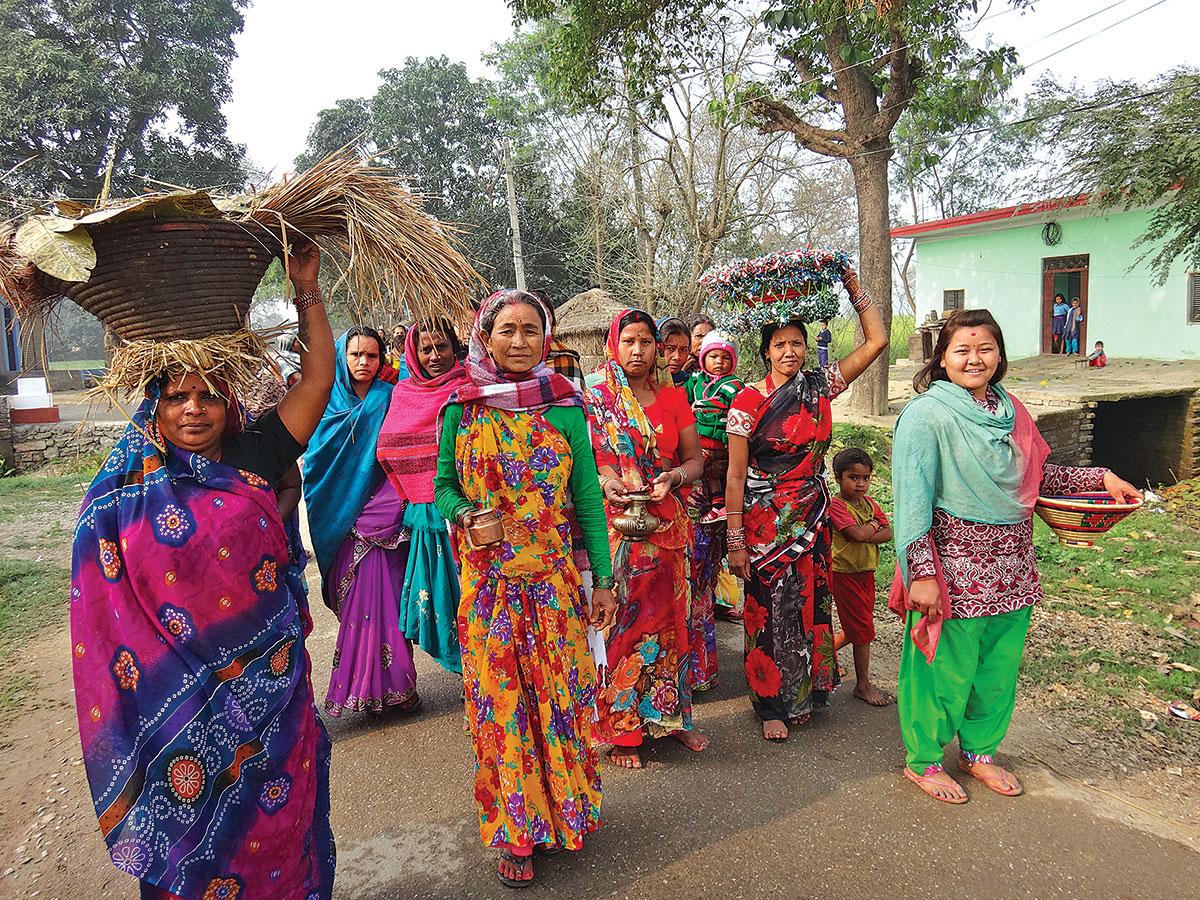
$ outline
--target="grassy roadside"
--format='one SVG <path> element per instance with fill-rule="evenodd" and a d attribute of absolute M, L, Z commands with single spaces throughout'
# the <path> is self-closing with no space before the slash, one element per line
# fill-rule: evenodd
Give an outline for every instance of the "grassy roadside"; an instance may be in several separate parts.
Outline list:
<path fill-rule="evenodd" d="M 65 619 L 69 578 L 71 528 L 89 472 L 75 472 L 70 474 L 45 476 L 29 475 L 0 478 L 0 722 L 11 716 L 36 685 L 31 675 L 20 666 L 20 652 L 28 641 L 47 628 L 60 624 Z"/>

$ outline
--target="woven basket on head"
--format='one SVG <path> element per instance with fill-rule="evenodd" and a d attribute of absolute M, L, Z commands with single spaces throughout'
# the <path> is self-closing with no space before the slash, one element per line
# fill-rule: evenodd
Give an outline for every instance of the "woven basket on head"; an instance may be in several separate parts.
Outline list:
<path fill-rule="evenodd" d="M 92 230 L 97 261 L 88 282 L 51 282 L 54 289 L 74 300 L 125 341 L 150 340 L 154 341 L 195 340 L 244 330 L 254 292 L 274 257 L 281 252 L 280 238 L 258 224 L 210 218 L 170 220 L 150 219 L 120 222 Z"/>

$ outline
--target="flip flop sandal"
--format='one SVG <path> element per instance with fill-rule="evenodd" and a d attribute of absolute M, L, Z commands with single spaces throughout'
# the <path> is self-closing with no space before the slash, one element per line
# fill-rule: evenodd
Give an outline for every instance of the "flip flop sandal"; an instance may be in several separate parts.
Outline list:
<path fill-rule="evenodd" d="M 554 856 L 562 852 L 565 849 L 559 845 L 535 845 L 534 852 L 537 855 L 549 857 Z"/>
<path fill-rule="evenodd" d="M 943 788 L 948 787 L 934 780 L 934 776 L 943 772 L 943 766 L 935 764 L 926 767 L 924 775 L 918 775 L 906 766 L 902 769 L 904 777 L 917 786 L 932 799 L 951 805 L 960 805 L 968 802 L 969 798 L 965 795 L 961 797 L 942 797 L 925 789 L 926 784 L 935 784 Z"/>
<path fill-rule="evenodd" d="M 522 870 L 527 865 L 532 865 L 532 856 L 518 856 L 505 849 L 499 853 L 500 860 Z M 498 869 L 497 874 L 498 880 L 507 887 L 517 889 L 527 888 L 533 885 L 535 879 L 519 880 L 510 878 L 502 874 Z"/>
<path fill-rule="evenodd" d="M 959 760 L 959 766 L 960 770 L 970 775 L 994 792 L 1003 796 L 1013 797 L 1020 796 L 1023 792 L 1023 787 L 1018 784 L 1016 788 L 1005 787 L 1003 779 L 995 778 L 988 779 L 974 771 L 975 764 L 983 764 L 995 766 L 1015 781 L 1015 776 L 996 764 L 993 756 L 989 754 L 975 754 L 968 751 L 960 751 Z"/>

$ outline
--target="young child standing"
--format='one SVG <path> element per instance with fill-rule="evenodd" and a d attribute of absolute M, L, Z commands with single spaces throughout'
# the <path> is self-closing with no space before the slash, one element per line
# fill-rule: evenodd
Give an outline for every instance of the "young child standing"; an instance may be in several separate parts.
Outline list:
<path fill-rule="evenodd" d="M 738 353 L 736 347 L 724 332 L 713 330 L 703 338 L 698 356 L 699 370 L 691 375 L 684 386 L 697 421 L 697 429 L 705 462 L 704 477 L 704 493 L 711 501 L 711 509 L 704 511 L 701 522 L 725 518 L 724 502 L 725 476 L 728 464 L 728 442 L 726 426 L 729 409 L 733 400 L 745 386 L 735 374 L 738 361 Z"/>
<path fill-rule="evenodd" d="M 830 330 L 828 321 L 819 321 L 820 328 L 816 336 L 816 342 L 819 367 L 824 367 L 828 365 L 829 361 L 829 349 L 832 343 L 833 337 Z"/>
<path fill-rule="evenodd" d="M 1067 314 L 1064 333 L 1065 351 L 1066 355 L 1079 355 L 1079 340 L 1081 328 L 1084 318 L 1080 298 L 1076 297 L 1071 299 L 1071 307 Z"/>
<path fill-rule="evenodd" d="M 869 672 L 869 649 L 874 637 L 875 571 L 879 562 L 879 544 L 892 541 L 892 530 L 884 512 L 868 494 L 873 473 L 873 459 L 862 448 L 847 448 L 834 456 L 833 469 L 840 492 L 831 500 L 830 515 L 833 531 L 832 551 L 833 557 L 831 588 L 842 629 L 834 638 L 835 651 L 848 644 L 852 644 L 856 676 L 855 697 L 874 706 L 887 706 L 893 699 L 870 682 Z"/>

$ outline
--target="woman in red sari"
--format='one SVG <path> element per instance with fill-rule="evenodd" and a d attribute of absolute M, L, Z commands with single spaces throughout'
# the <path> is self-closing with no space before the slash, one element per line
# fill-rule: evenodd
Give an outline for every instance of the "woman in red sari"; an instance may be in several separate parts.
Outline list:
<path fill-rule="evenodd" d="M 688 556 L 691 529 L 678 491 L 699 478 L 703 465 L 694 417 L 681 388 L 659 384 L 656 364 L 657 335 L 653 319 L 643 310 L 625 310 L 611 322 L 602 381 L 587 392 L 586 401 L 598 468 L 609 517 L 617 607 L 616 621 L 606 639 L 609 681 L 597 697 L 598 720 L 593 732 L 598 742 L 613 744 L 608 758 L 621 767 L 642 768 L 639 747 L 646 736 L 673 736 L 695 752 L 707 747 L 707 737 L 692 729 L 688 619 L 691 601 Z M 658 530 L 643 541 L 628 541 L 610 523 L 625 506 L 625 494 L 637 490 L 650 490 L 649 511 L 661 521 Z"/>
<path fill-rule="evenodd" d="M 815 706 L 824 706 L 838 679 L 832 641 L 830 592 L 831 538 L 828 513 L 830 498 L 824 475 L 824 455 L 831 440 L 831 402 L 889 346 L 880 313 L 860 285 L 855 271 L 848 268 L 843 279 L 862 326 L 865 342 L 843 359 L 816 370 L 801 371 L 807 348 L 805 323 L 798 318 L 762 327 L 760 353 L 769 370 L 766 378 L 740 392 L 728 414 L 729 462 L 726 491 L 730 569 L 746 582 L 745 625 L 745 669 L 753 705 L 768 740 L 786 740 L 789 726 L 804 723 Z"/>

